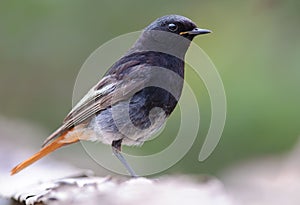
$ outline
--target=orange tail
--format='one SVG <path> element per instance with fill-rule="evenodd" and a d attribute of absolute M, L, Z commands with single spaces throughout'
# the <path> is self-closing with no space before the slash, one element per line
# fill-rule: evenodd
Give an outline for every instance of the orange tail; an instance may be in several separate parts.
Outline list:
<path fill-rule="evenodd" d="M 17 173 L 33 163 L 50 153 L 63 146 L 69 144 L 79 141 L 78 137 L 76 137 L 76 135 L 69 137 L 69 135 L 67 140 L 65 137 L 69 131 L 59 137 L 49 144 L 44 147 L 38 152 L 31 157 L 19 164 L 11 170 L 11 175 L 13 175 Z"/>

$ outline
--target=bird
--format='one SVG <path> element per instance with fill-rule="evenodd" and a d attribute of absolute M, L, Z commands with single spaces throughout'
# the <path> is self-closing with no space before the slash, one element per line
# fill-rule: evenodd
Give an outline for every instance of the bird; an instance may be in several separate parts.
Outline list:
<path fill-rule="evenodd" d="M 41 149 L 35 154 L 26 160 L 14 167 L 11 171 L 12 176 L 38 160 L 61 147 L 81 141 L 99 141 L 105 144 L 111 145 L 113 153 L 125 167 L 128 173 L 133 177 L 137 177 L 137 175 L 123 156 L 121 148 L 122 145 L 131 146 L 140 146 L 149 138 L 160 130 L 176 106 L 181 95 L 184 82 L 184 58 L 192 40 L 199 35 L 211 33 L 211 31 L 207 29 L 198 28 L 194 22 L 188 18 L 180 15 L 173 14 L 164 16 L 157 19 L 151 23 L 142 31 L 140 36 L 129 50 L 109 68 L 100 81 L 90 89 L 87 93 L 71 110 L 62 122 L 61 126 L 50 135 L 44 142 Z"/>

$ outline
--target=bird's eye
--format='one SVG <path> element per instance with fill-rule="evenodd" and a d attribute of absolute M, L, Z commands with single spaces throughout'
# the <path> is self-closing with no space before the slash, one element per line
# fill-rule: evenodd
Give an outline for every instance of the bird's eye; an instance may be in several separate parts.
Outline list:
<path fill-rule="evenodd" d="M 173 32 L 177 31 L 178 27 L 176 24 L 172 23 L 168 24 L 168 29 Z"/>

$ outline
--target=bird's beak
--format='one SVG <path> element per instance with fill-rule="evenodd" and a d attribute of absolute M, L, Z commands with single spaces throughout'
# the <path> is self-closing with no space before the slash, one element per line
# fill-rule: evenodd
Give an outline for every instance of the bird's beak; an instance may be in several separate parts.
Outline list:
<path fill-rule="evenodd" d="M 207 29 L 195 28 L 193 30 L 181 32 L 178 34 L 183 35 L 187 34 L 190 35 L 200 35 L 210 33 L 211 33 L 213 32 Z"/>

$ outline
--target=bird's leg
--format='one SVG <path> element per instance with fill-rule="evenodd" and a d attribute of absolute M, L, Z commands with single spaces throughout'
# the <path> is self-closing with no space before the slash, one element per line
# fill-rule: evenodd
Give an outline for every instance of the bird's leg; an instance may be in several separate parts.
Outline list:
<path fill-rule="evenodd" d="M 125 167 L 126 169 L 133 178 L 138 177 L 135 172 L 128 163 L 124 157 L 121 153 L 121 147 L 122 139 L 118 140 L 114 140 L 112 143 L 112 150 L 114 154 L 120 161 Z"/>

